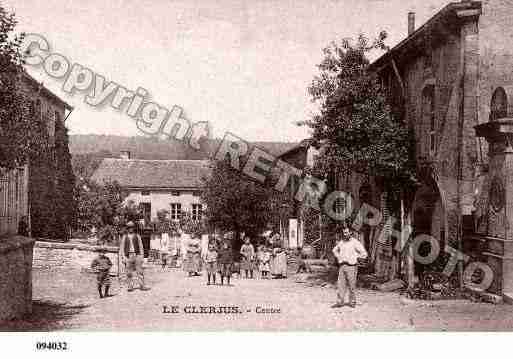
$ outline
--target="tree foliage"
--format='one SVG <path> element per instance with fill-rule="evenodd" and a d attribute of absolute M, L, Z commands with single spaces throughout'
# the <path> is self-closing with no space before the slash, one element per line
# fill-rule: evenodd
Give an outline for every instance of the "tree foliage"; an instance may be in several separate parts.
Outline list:
<path fill-rule="evenodd" d="M 27 75 L 24 71 L 21 47 L 24 35 L 15 33 L 16 20 L 14 14 L 8 12 L 0 5 L 0 171 L 8 171 L 29 163 L 29 184 L 28 193 L 30 212 L 31 236 L 64 239 L 68 237 L 70 227 L 74 219 L 75 209 L 73 198 L 74 177 L 72 173 L 66 128 L 60 119 L 56 119 L 55 130 L 55 138 L 49 134 L 50 113 L 42 111 L 41 101 L 34 101 L 32 89 L 27 85 Z"/>
<path fill-rule="evenodd" d="M 75 197 L 78 205 L 77 212 L 77 224 L 79 229 L 83 231 L 88 231 L 94 228 L 102 228 L 108 226 L 118 227 L 130 220 L 136 220 L 139 216 L 138 208 L 134 205 L 129 203 L 124 205 L 124 201 L 127 196 L 127 194 L 117 182 L 108 182 L 101 184 L 83 180 L 77 181 L 77 185 L 75 189 Z"/>
<path fill-rule="evenodd" d="M 111 152 L 105 151 L 97 151 L 99 152 L 73 154 L 72 159 L 72 165 L 75 176 L 79 179 L 85 180 L 89 180 L 101 163 L 104 158 L 110 158 L 114 157 Z"/>
<path fill-rule="evenodd" d="M 156 233 L 160 234 L 165 233 L 174 233 L 179 231 L 180 227 L 179 223 L 177 221 L 171 220 L 170 215 L 170 211 L 166 209 L 162 209 L 157 211 L 157 215 L 156 219 L 152 223 Z"/>
<path fill-rule="evenodd" d="M 206 206 L 206 218 L 209 225 L 223 231 L 233 231 L 238 234 L 244 232 L 252 237 L 260 235 L 266 228 L 267 224 L 275 221 L 280 216 L 283 199 L 281 194 L 275 191 L 269 186 L 263 185 L 243 176 L 240 172 L 235 170 L 225 161 L 212 162 L 212 172 L 210 177 L 204 179 L 205 187 L 202 198 Z"/>
<path fill-rule="evenodd" d="M 54 230 L 60 239 L 69 234 L 70 230 L 76 224 L 76 215 L 77 207 L 74 195 L 75 182 L 75 178 L 72 167 L 71 159 L 71 155 L 69 151 L 69 140 L 67 128 L 61 120 L 57 120 L 55 130 L 55 164 L 56 168 L 55 175 L 55 191 L 58 195 L 55 199 L 55 218 L 57 218 Z"/>
<path fill-rule="evenodd" d="M 20 46 L 23 39 L 23 34 L 17 34 L 13 32 L 17 23 L 14 14 L 8 12 L 0 5 L 0 168 L 7 170 L 15 168 L 26 163 L 30 141 L 30 119 L 28 115 L 28 103 L 27 98 L 20 85 L 20 80 L 23 74 L 23 57 L 20 51 Z"/>
<path fill-rule="evenodd" d="M 323 52 L 324 58 L 318 66 L 320 73 L 314 79 L 308 89 L 313 101 L 319 105 L 320 112 L 304 123 L 312 129 L 313 139 L 322 144 L 322 152 L 317 162 L 316 174 L 326 178 L 328 173 L 337 173 L 355 171 L 384 179 L 385 186 L 390 188 L 403 186 L 405 182 L 411 182 L 414 177 L 414 166 L 412 152 L 413 137 L 411 131 L 389 104 L 387 94 L 376 74 L 369 70 L 369 52 L 377 50 L 386 50 L 385 41 L 387 34 L 383 32 L 372 42 L 361 34 L 354 44 L 346 39 L 338 43 L 332 42 Z"/>

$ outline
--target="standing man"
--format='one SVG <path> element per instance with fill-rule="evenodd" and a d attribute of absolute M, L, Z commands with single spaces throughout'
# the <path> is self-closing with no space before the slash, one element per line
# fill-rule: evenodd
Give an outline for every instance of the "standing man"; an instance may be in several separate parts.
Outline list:
<path fill-rule="evenodd" d="M 344 228 L 342 238 L 333 249 L 333 253 L 337 259 L 339 266 L 339 271 L 337 287 L 338 302 L 331 308 L 339 308 L 345 306 L 344 302 L 346 290 L 349 290 L 349 307 L 354 308 L 356 304 L 356 298 L 355 291 L 358 267 L 357 266 L 359 258 L 363 259 L 367 258 L 367 253 L 363 245 L 352 234 L 349 228 Z"/>
<path fill-rule="evenodd" d="M 131 221 L 126 224 L 128 233 L 123 235 L 120 243 L 119 252 L 120 257 L 126 268 L 128 283 L 128 291 L 130 292 L 134 290 L 134 273 L 136 274 L 140 290 L 147 290 L 144 284 L 143 262 L 144 252 L 143 244 L 140 236 L 135 233 L 135 223 Z"/>

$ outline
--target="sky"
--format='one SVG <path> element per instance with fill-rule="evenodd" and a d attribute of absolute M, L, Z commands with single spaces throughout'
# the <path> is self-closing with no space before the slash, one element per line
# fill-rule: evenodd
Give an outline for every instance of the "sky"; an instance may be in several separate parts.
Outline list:
<path fill-rule="evenodd" d="M 307 87 L 318 72 L 316 65 L 322 60 L 322 49 L 331 42 L 363 33 L 373 37 L 383 29 L 389 33 L 388 45 L 394 45 L 404 38 L 407 32 L 407 12 L 415 11 L 417 28 L 450 1 L 444 0 L 279 0 L 108 0 L 2 0 L 3 6 L 15 13 L 18 21 L 17 31 L 42 34 L 50 44 L 50 51 L 62 54 L 72 63 L 78 63 L 131 90 L 141 87 L 149 91 L 149 99 L 169 109 L 176 105 L 182 107 L 186 116 L 191 122 L 208 121 L 216 137 L 222 137 L 227 130 L 248 141 L 298 141 L 308 136 L 308 128 L 297 126 L 295 122 L 310 119 L 316 108 L 308 96 Z M 141 135 L 134 121 L 123 112 L 107 107 L 98 109 L 84 103 L 84 93 L 69 95 L 61 90 L 63 81 L 50 77 L 39 67 L 27 66 L 27 71 L 75 108 L 66 122 L 71 134 Z"/>

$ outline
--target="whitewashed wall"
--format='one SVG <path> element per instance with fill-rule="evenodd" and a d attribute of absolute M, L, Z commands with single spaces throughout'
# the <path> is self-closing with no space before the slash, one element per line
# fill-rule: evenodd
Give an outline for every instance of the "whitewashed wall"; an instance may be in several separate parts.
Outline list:
<path fill-rule="evenodd" d="M 182 207 L 182 211 L 186 210 L 192 214 L 192 204 L 198 204 L 202 202 L 199 196 L 194 196 L 192 191 L 180 191 L 180 196 L 172 196 L 170 191 L 151 191 L 149 196 L 143 196 L 140 191 L 132 191 L 126 199 L 125 202 L 132 201 L 137 205 L 140 203 L 147 202 L 151 203 L 151 215 L 152 219 L 156 218 L 158 211 L 164 209 L 171 211 L 170 203 L 180 203 Z M 203 205 L 203 210 L 205 209 L 205 205 Z"/>

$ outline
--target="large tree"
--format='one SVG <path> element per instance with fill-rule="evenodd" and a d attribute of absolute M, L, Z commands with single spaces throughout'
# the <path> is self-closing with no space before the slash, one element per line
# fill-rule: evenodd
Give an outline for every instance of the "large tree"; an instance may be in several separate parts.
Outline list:
<path fill-rule="evenodd" d="M 415 176 L 415 170 L 413 150 L 413 138 L 411 130 L 403 120 L 400 107 L 391 106 L 385 89 L 375 73 L 369 70 L 370 62 L 368 56 L 371 51 L 387 50 L 385 45 L 386 33 L 382 31 L 376 40 L 370 41 L 361 34 L 355 42 L 345 39 L 338 43 L 334 42 L 324 49 L 324 58 L 318 66 L 320 73 L 315 77 L 308 89 L 313 102 L 318 104 L 320 110 L 312 119 L 304 122 L 312 129 L 314 140 L 323 144 L 323 149 L 317 163 L 316 174 L 327 178 L 329 173 L 341 173 L 354 171 L 367 174 L 383 180 L 384 190 L 392 194 L 406 185 L 411 184 Z"/>
<path fill-rule="evenodd" d="M 243 232 L 253 237 L 260 235 L 266 228 L 268 224 L 276 223 L 280 215 L 284 201 L 283 194 L 273 190 L 269 184 L 261 184 L 245 176 L 239 171 L 234 170 L 226 161 L 212 162 L 212 172 L 210 176 L 204 179 L 205 187 L 202 198 L 206 206 L 205 214 L 209 225 L 223 231 L 234 231 L 237 235 Z"/>
<path fill-rule="evenodd" d="M 327 179 L 329 190 L 334 190 L 334 176 L 343 176 L 356 172 L 374 178 L 380 185 L 384 200 L 383 207 L 398 212 L 400 200 L 404 205 L 405 192 L 413 188 L 415 181 L 415 159 L 413 130 L 404 120 L 402 103 L 390 102 L 389 89 L 385 88 L 375 72 L 370 70 L 369 54 L 388 50 L 385 44 L 386 33 L 382 32 L 372 42 L 362 34 L 354 41 L 347 39 L 337 42 L 333 42 L 323 50 L 324 57 L 318 66 L 319 74 L 315 76 L 308 90 L 313 102 L 318 105 L 319 111 L 311 119 L 304 122 L 312 131 L 313 139 L 323 146 L 312 172 L 317 177 Z M 334 236 L 345 223 L 338 222 L 323 214 L 322 225 L 324 248 L 331 248 Z"/>

